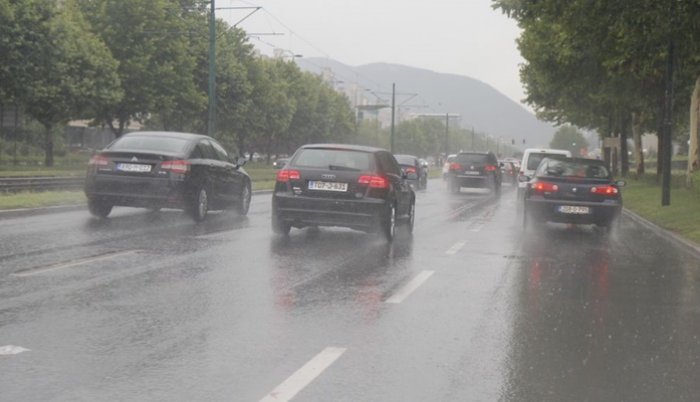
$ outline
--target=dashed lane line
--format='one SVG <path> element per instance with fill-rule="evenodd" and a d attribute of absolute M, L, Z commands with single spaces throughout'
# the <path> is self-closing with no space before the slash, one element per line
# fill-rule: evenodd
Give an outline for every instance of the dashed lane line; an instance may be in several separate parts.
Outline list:
<path fill-rule="evenodd" d="M 346 348 L 334 347 L 327 347 L 274 389 L 274 390 L 260 400 L 260 402 L 272 402 L 289 401 L 302 390 L 345 353 Z"/>
<path fill-rule="evenodd" d="M 112 252 L 95 256 L 75 260 L 68 262 L 61 263 L 40 267 L 31 268 L 20 270 L 11 274 L 13 276 L 20 277 L 24 277 L 36 275 L 61 269 L 74 267 L 87 264 L 94 262 L 120 257 L 137 253 L 141 250 L 128 250 L 130 251 Z"/>
<path fill-rule="evenodd" d="M 405 299 L 433 275 L 434 271 L 422 271 L 417 275 L 409 282 L 392 296 L 385 301 L 386 303 L 395 304 L 399 304 Z"/>
<path fill-rule="evenodd" d="M 453 255 L 460 251 L 466 244 L 466 241 L 462 241 L 455 244 L 449 249 L 446 252 L 447 255 Z"/>

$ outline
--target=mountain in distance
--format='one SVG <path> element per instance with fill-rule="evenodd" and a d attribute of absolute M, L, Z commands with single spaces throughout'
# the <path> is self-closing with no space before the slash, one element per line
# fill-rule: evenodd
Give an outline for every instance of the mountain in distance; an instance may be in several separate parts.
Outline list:
<path fill-rule="evenodd" d="M 495 138 L 501 137 L 505 144 L 514 141 L 517 148 L 538 147 L 548 147 L 555 130 L 553 126 L 539 120 L 525 108 L 484 82 L 466 76 L 433 72 L 433 71 L 395 64 L 377 63 L 354 67 L 326 58 L 301 58 L 295 60 L 301 69 L 319 74 L 328 74 L 329 69 L 336 82 L 356 83 L 365 88 L 382 91 L 380 96 L 390 104 L 392 83 L 396 84 L 396 105 L 406 100 L 409 96 L 397 94 L 419 94 L 416 98 L 406 102 L 406 105 L 417 105 L 428 102 L 430 109 L 411 109 L 415 113 L 443 113 L 460 114 L 459 123 L 462 127 L 486 133 Z"/>

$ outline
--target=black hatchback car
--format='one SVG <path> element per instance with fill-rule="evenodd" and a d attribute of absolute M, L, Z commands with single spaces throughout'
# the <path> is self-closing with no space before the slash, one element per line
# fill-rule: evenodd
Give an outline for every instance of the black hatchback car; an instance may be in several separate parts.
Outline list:
<path fill-rule="evenodd" d="M 610 229 L 619 219 L 623 205 L 620 187 L 625 185 L 625 181 L 614 181 L 610 172 L 603 161 L 583 158 L 545 158 L 539 165 L 525 192 L 524 203 L 523 225 L 527 227 L 530 222 L 554 222 L 580 224 L 593 224 Z"/>
<path fill-rule="evenodd" d="M 245 158 L 232 159 L 217 141 L 205 135 L 170 132 L 133 132 L 120 137 L 90 159 L 86 178 L 85 191 L 90 212 L 97 217 L 107 217 L 114 206 L 144 207 L 149 209 L 172 208 L 183 209 L 197 221 L 203 220 L 210 209 L 235 209 L 241 214 L 247 214 L 251 197 L 251 180 L 243 168 Z"/>
<path fill-rule="evenodd" d="M 402 170 L 406 174 L 410 184 L 414 186 L 414 188 L 421 190 L 427 188 L 428 172 L 427 168 L 418 157 L 411 155 L 405 155 L 397 154 L 399 155 L 394 155 Z"/>
<path fill-rule="evenodd" d="M 394 238 L 397 222 L 404 222 L 412 232 L 415 216 L 415 194 L 395 158 L 390 152 L 377 148 L 349 145 L 323 144 L 304 145 L 297 150 L 285 167 L 278 172 L 272 200 L 272 227 L 274 232 L 287 235 L 292 227 L 301 228 L 309 226 L 339 226 L 370 232 L 380 230 L 390 241 Z"/>
<path fill-rule="evenodd" d="M 447 174 L 448 188 L 452 193 L 458 193 L 462 187 L 479 188 L 487 188 L 496 194 L 500 194 L 502 179 L 501 172 L 497 158 L 492 152 L 460 152 L 449 165 Z"/>

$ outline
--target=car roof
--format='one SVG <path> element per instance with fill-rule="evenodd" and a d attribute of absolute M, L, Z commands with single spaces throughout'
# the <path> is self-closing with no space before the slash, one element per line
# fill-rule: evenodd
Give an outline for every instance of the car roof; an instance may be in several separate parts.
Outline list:
<path fill-rule="evenodd" d="M 303 149 L 312 149 L 316 148 L 327 149 L 350 150 L 355 151 L 368 152 L 373 153 L 382 151 L 387 153 L 388 151 L 382 148 L 367 146 L 345 144 L 329 143 L 318 143 L 316 144 L 307 144 L 300 147 Z"/>
<path fill-rule="evenodd" d="M 409 157 L 417 159 L 420 159 L 416 156 L 407 154 L 394 154 L 395 157 Z"/>
<path fill-rule="evenodd" d="M 124 136 L 142 136 L 161 137 L 178 138 L 188 140 L 201 139 L 205 138 L 212 139 L 211 137 L 205 135 L 189 133 L 178 132 L 160 131 L 136 131 L 125 134 Z"/>

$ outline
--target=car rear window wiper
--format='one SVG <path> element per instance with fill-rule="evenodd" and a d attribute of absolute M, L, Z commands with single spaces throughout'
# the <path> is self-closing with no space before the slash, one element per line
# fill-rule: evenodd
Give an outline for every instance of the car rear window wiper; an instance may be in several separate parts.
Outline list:
<path fill-rule="evenodd" d="M 359 169 L 345 166 L 335 165 L 330 165 L 328 166 L 329 170 L 334 170 L 353 171 L 360 171 L 363 169 Z"/>

